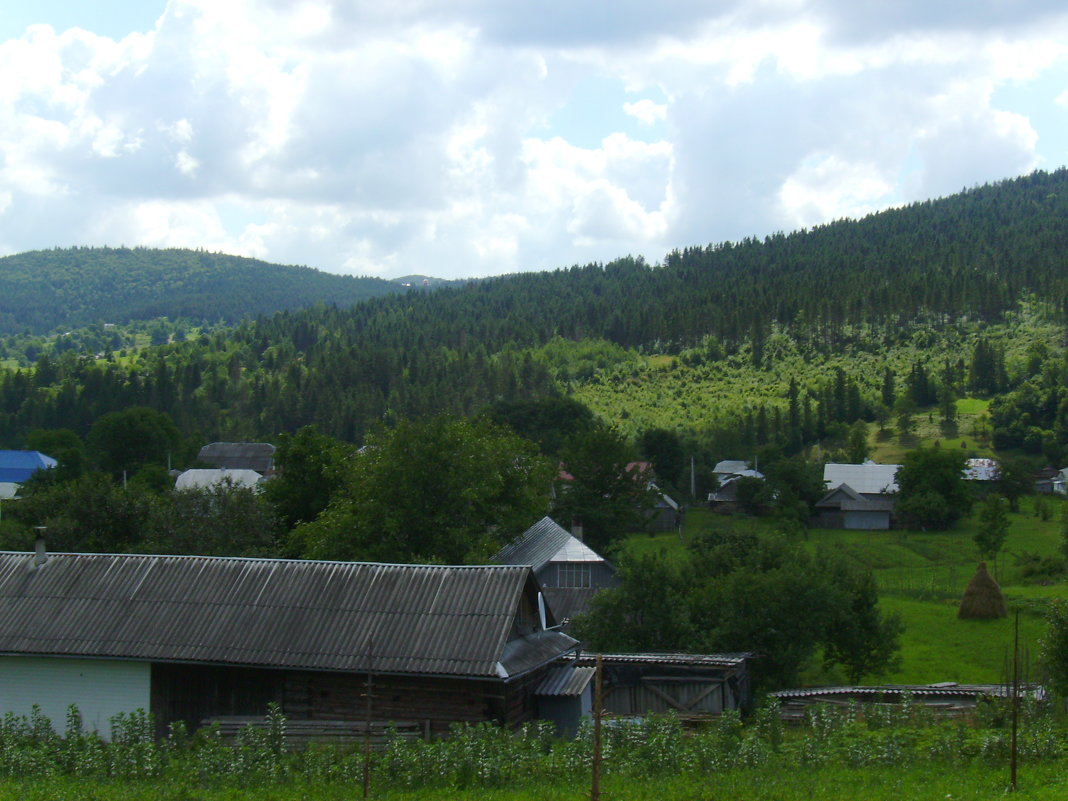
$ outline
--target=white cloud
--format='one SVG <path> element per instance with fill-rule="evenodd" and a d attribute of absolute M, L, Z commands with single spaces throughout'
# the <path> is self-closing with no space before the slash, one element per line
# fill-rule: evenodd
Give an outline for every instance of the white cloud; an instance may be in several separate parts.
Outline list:
<path fill-rule="evenodd" d="M 647 99 L 643 99 L 632 103 L 625 103 L 623 107 L 625 113 L 637 119 L 641 122 L 647 125 L 652 125 L 666 118 L 667 110 L 667 104 L 658 104 L 651 100 Z"/>
<path fill-rule="evenodd" d="M 57 31 L 42 24 L 0 47 L 0 251 L 70 244 L 134 244 L 206 247 L 341 271 L 481 275 L 641 254 L 654 261 L 672 247 L 766 233 L 853 215 L 1058 163 L 1041 150 L 1058 144 L 1060 131 L 1040 130 L 1040 110 L 998 108 L 996 90 L 1048 79 L 1068 64 L 1068 21 L 1059 3 L 967 3 L 892 3 L 834 0 L 682 0 L 665 4 L 639 0 L 549 1 L 531 6 L 462 0 L 453 3 L 316 0 L 171 0 L 154 31 L 117 41 L 82 30 Z M 631 93 L 612 118 L 594 122 L 600 142 L 571 143 L 553 127 L 554 115 L 590 80 Z"/>

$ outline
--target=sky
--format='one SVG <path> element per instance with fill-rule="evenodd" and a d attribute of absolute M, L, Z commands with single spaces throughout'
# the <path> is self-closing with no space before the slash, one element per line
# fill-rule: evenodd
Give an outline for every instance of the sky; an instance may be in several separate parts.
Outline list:
<path fill-rule="evenodd" d="M 657 264 L 670 250 L 812 227 L 1068 163 L 1068 6 L 1060 0 L 546 0 L 522 3 L 493 0 L 64 0 L 0 1 L 0 255 L 72 245 L 200 248 L 357 275 L 471 277 L 572 266 L 632 255 Z"/>

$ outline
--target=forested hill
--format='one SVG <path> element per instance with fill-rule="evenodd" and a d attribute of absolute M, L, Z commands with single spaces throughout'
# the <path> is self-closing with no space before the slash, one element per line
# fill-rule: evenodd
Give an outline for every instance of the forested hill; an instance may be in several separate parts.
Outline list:
<path fill-rule="evenodd" d="M 461 349 L 475 342 L 492 352 L 510 342 L 522 346 L 539 345 L 557 334 L 567 339 L 602 338 L 627 347 L 646 346 L 670 353 L 712 335 L 727 344 L 760 343 L 775 325 L 804 329 L 832 347 L 846 324 L 899 323 L 964 317 L 992 321 L 1032 293 L 1058 316 L 1068 311 L 1068 171 L 1061 169 L 970 190 L 957 195 L 794 233 L 686 249 L 669 254 L 661 268 L 628 257 L 610 263 L 492 279 L 423 296 L 385 298 L 341 314 L 326 324 L 369 345 L 411 346 L 426 340 Z M 281 323 L 288 327 L 308 324 L 296 318 Z M 269 322 L 273 337 L 284 333 Z"/>
<path fill-rule="evenodd" d="M 0 258 L 0 335 L 26 330 L 39 335 L 61 327 L 68 329 L 101 322 L 118 323 L 164 317 L 237 323 L 242 317 L 299 309 L 324 301 L 342 306 L 399 291 L 398 285 L 384 280 L 335 275 L 304 267 L 278 265 L 247 258 L 182 249 L 72 248 L 29 252 Z"/>
<path fill-rule="evenodd" d="M 582 383 L 622 389 L 606 417 L 633 420 L 634 392 L 645 379 L 625 360 L 660 354 L 665 369 L 681 364 L 691 387 L 746 365 L 755 375 L 731 388 L 732 403 L 752 426 L 728 423 L 729 408 L 712 408 L 707 395 L 687 397 L 687 408 L 661 423 L 711 440 L 714 419 L 722 429 L 751 430 L 755 444 L 781 439 L 797 444 L 824 435 L 831 423 L 870 419 L 900 396 L 907 375 L 920 406 L 965 392 L 1000 393 L 1025 384 L 1052 354 L 1029 351 L 1026 332 L 1009 344 L 985 338 L 994 325 L 1018 331 L 1020 315 L 1058 330 L 1044 338 L 1059 353 L 1068 306 L 1068 170 L 1060 169 L 969 190 L 958 195 L 805 231 L 676 251 L 656 267 L 633 258 L 542 273 L 509 276 L 375 298 L 348 308 L 321 305 L 245 321 L 234 328 L 112 359 L 43 353 L 34 372 L 0 374 L 0 443 L 18 444 L 33 427 L 69 427 L 83 435 L 96 418 L 114 409 L 142 403 L 169 413 L 184 431 L 212 438 L 268 438 L 313 422 L 330 435 L 356 441 L 377 422 L 438 413 L 473 414 L 490 403 L 579 391 Z M 1031 426 L 1059 439 L 1052 414 L 1034 412 Z M 257 308 L 233 291 L 232 314 L 254 314 Z M 1059 396 L 1044 397 L 1042 409 L 1061 409 Z M 106 315 L 80 300 L 79 313 Z M 113 293 L 98 282 L 100 296 Z M 1063 424 L 1068 442 L 1067 402 Z"/>

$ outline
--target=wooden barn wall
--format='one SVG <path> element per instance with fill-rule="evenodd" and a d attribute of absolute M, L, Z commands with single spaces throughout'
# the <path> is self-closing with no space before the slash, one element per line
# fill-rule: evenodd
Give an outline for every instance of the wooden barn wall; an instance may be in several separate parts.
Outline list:
<path fill-rule="evenodd" d="M 191 732 L 196 729 L 204 718 L 225 715 L 264 715 L 271 700 L 281 704 L 283 700 L 283 672 L 265 669 L 157 663 L 152 665 L 151 680 L 151 710 L 155 718 L 158 735 L 164 735 L 171 722 L 182 720 Z"/>
<path fill-rule="evenodd" d="M 278 703 L 286 717 L 293 720 L 363 721 L 366 714 L 366 674 L 359 674 L 166 664 L 152 665 L 152 709 L 161 735 L 173 721 L 183 720 L 192 731 L 206 718 L 231 715 L 265 715 L 271 701 Z M 508 684 L 502 682 L 413 676 L 374 675 L 372 719 L 420 722 L 430 734 L 446 734 L 451 723 L 491 721 L 514 726 L 534 717 L 537 708 L 533 690 L 544 675 L 542 670 Z"/>
<path fill-rule="evenodd" d="M 507 721 L 504 683 L 458 679 L 375 675 L 373 685 L 372 717 L 377 720 L 415 721 L 422 722 L 431 734 L 445 734 L 453 722 Z M 294 671 L 286 673 L 284 711 L 287 716 L 296 719 L 319 720 L 363 720 L 365 713 L 366 674 L 336 674 Z"/>

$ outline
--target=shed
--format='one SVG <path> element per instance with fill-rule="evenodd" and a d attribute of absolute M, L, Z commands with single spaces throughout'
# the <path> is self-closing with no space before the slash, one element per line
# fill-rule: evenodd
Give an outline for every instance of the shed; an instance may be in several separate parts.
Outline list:
<path fill-rule="evenodd" d="M 526 566 L 429 566 L 209 557 L 102 554 L 32 554 L 0 551 L 0 713 L 26 714 L 35 702 L 61 727 L 67 705 L 78 704 L 88 726 L 104 732 L 112 714 L 151 709 L 160 731 L 179 719 L 193 729 L 206 719 L 264 714 L 272 701 L 292 720 L 359 724 L 365 715 L 363 698 L 369 672 L 374 674 L 373 717 L 417 724 L 426 733 L 444 733 L 452 723 L 490 721 L 513 726 L 536 715 L 535 691 L 552 662 L 577 649 L 577 641 L 552 628 L 556 619 L 541 604 L 532 571 Z"/>
<path fill-rule="evenodd" d="M 685 719 L 697 720 L 719 715 L 726 709 L 750 710 L 752 705 L 749 665 L 752 655 L 747 653 L 713 654 L 642 653 L 638 654 L 602 654 L 602 675 L 604 709 L 607 714 L 619 717 L 634 717 L 672 712 Z M 577 667 L 589 667 L 597 664 L 594 656 L 584 654 L 572 662 Z"/>
<path fill-rule="evenodd" d="M 540 718 L 553 722 L 558 736 L 571 737 L 577 732 L 582 719 L 590 716 L 592 711 L 592 683 L 596 670 L 593 666 L 579 667 L 572 664 L 555 666 L 550 670 L 535 691 L 538 701 Z"/>

